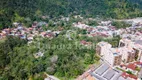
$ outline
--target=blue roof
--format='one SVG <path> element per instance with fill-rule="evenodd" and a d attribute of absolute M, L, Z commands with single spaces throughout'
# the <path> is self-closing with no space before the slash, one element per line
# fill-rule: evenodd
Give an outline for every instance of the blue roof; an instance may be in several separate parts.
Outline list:
<path fill-rule="evenodd" d="M 113 53 L 113 55 L 117 55 L 119 53 Z"/>

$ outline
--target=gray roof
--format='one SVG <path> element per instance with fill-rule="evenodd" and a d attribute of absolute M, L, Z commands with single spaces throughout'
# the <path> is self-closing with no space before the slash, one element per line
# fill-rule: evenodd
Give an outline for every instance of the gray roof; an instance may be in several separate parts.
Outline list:
<path fill-rule="evenodd" d="M 114 76 L 111 80 L 119 80 L 119 76 L 120 77 L 122 73 L 119 73 L 115 75 Z"/>
<path fill-rule="evenodd" d="M 48 24 L 45 22 L 39 22 L 37 25 L 40 26 Z"/>
<path fill-rule="evenodd" d="M 104 79 L 100 76 L 97 75 L 93 73 L 89 73 L 97 79 L 100 80 L 106 80 Z"/>
<path fill-rule="evenodd" d="M 136 39 L 135 44 L 139 44 L 142 45 L 142 40 L 137 40 Z"/>
<path fill-rule="evenodd" d="M 118 80 L 129 80 L 122 77 L 119 77 Z"/>
<path fill-rule="evenodd" d="M 104 64 L 98 68 L 95 72 L 96 74 L 101 75 L 106 71 L 107 71 L 108 68 L 109 70 L 109 66 L 106 64 Z"/>
<path fill-rule="evenodd" d="M 115 71 L 112 69 L 109 70 L 105 73 L 103 77 L 104 77 L 108 80 L 112 80 L 110 79 L 115 75 Z"/>

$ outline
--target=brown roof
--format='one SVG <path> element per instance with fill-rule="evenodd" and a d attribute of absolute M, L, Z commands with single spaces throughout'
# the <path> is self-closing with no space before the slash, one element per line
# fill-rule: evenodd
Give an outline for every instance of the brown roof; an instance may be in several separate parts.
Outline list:
<path fill-rule="evenodd" d="M 137 65 L 133 63 L 128 64 L 126 67 L 129 68 L 133 70 L 135 70 Z"/>
<path fill-rule="evenodd" d="M 135 75 L 129 74 L 125 72 L 124 72 L 120 75 L 125 78 L 126 78 L 130 77 L 128 78 L 132 78 L 136 80 L 137 80 L 137 77 Z"/>

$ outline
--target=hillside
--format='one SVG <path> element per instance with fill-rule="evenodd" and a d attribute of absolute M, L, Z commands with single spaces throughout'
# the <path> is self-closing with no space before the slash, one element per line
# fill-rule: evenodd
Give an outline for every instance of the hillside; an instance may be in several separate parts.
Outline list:
<path fill-rule="evenodd" d="M 141 11 L 141 7 L 142 7 L 140 3 L 142 3 L 142 1 L 140 0 L 103 0 L 1 0 L 0 5 L 0 21 L 1 19 L 0 26 L 3 27 L 1 28 L 6 27 L 12 23 L 10 22 L 14 22 L 15 20 L 15 14 L 17 14 L 22 17 L 30 17 L 33 21 L 37 15 L 34 14 L 46 15 L 50 16 L 52 19 L 52 17 L 56 17 L 60 15 L 66 16 L 71 13 L 76 14 L 80 14 L 86 17 L 96 17 L 96 16 L 108 18 L 115 18 L 120 19 L 125 18 L 129 18 L 142 16 Z"/>

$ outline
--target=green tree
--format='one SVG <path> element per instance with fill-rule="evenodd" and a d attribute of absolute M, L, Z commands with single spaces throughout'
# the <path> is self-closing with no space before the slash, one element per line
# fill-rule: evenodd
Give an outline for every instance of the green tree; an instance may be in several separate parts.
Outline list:
<path fill-rule="evenodd" d="M 132 25 L 122 21 L 115 21 L 111 23 L 113 24 L 112 25 L 116 27 L 117 29 L 130 27 Z"/>

